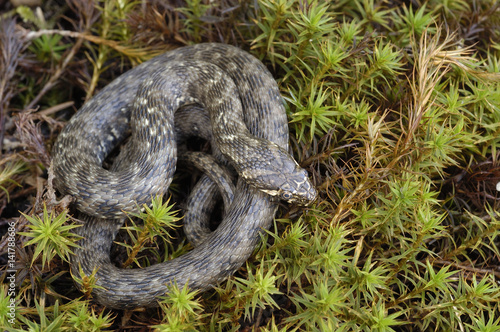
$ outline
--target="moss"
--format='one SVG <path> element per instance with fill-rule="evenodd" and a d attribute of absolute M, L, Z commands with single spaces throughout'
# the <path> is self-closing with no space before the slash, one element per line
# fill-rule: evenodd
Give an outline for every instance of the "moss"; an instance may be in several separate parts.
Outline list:
<path fill-rule="evenodd" d="M 20 186 L 2 185 L 0 197 L 6 209 L 2 220 L 18 222 L 18 230 L 24 229 L 27 220 L 12 210 L 43 211 L 43 204 L 59 213 L 67 206 L 43 193 L 44 172 L 48 158 L 42 144 L 50 146 L 59 130 L 69 99 L 77 106 L 126 69 L 163 51 L 184 44 L 213 41 L 235 44 L 261 58 L 276 77 L 287 105 L 294 156 L 310 173 L 321 197 L 309 208 L 281 207 L 276 221 L 244 268 L 213 290 L 202 293 L 174 288 L 157 311 L 104 313 L 99 306 L 89 306 L 87 300 L 68 300 L 82 295 L 68 288 L 72 283 L 67 264 L 51 251 L 52 262 L 33 260 L 32 246 L 19 248 L 17 259 L 24 266 L 18 269 L 17 322 L 23 326 L 69 328 L 78 321 L 87 320 L 88 329 L 100 330 L 111 324 L 115 328 L 132 329 L 135 324 L 153 325 L 160 330 L 243 330 L 253 328 L 265 331 L 358 331 L 432 330 L 495 331 L 500 329 L 499 288 L 500 195 L 495 187 L 499 180 L 500 108 L 499 70 L 500 58 L 500 14 L 496 0 L 415 2 L 367 0 L 319 1 L 278 0 L 248 1 L 186 1 L 183 8 L 165 4 L 109 0 L 91 3 L 68 0 L 63 9 L 48 1 L 39 11 L 26 8 L 7 11 L 2 19 L 17 18 L 24 38 L 4 23 L 1 43 L 4 57 L 0 95 L 5 136 L 3 153 L 9 157 L 9 165 L 23 165 L 1 183 L 15 183 Z M 19 110 L 25 115 L 17 130 L 24 135 L 24 152 L 8 142 L 20 142 L 10 121 Z M 155 241 L 175 255 L 185 250 L 182 243 L 168 243 L 160 237 Z M 165 259 L 153 252 L 139 263 Z M 40 104 L 40 110 L 27 117 L 26 109 Z M 0 311 L 7 310 L 8 302 L 2 301 Z M 30 241 L 18 236 L 19 245 Z M 30 195 L 37 197 L 25 205 Z"/>

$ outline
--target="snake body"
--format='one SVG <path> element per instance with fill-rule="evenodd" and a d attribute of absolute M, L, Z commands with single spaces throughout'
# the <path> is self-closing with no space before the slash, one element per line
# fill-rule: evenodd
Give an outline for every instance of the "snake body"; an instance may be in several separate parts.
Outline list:
<path fill-rule="evenodd" d="M 301 169 L 288 153 L 288 132 L 286 115 L 276 82 L 262 63 L 251 55 L 237 48 L 222 44 L 199 44 L 170 51 L 138 66 L 117 78 L 87 103 L 72 117 L 54 144 L 52 166 L 55 187 L 63 194 L 74 196 L 76 208 L 83 214 L 84 224 L 78 231 L 82 238 L 71 262 L 73 275 L 80 276 L 79 267 L 87 276 L 95 272 L 97 282 L 93 294 L 96 300 L 107 307 L 125 309 L 157 305 L 158 298 L 168 290 L 167 286 L 175 282 L 180 286 L 188 283 L 189 287 L 203 290 L 214 286 L 237 270 L 254 250 L 261 230 L 270 227 L 277 205 L 276 197 L 293 202 L 305 203 L 314 199 L 316 192 L 309 181 L 305 170 Z M 174 173 L 177 156 L 176 137 L 194 134 L 205 130 L 199 126 L 211 126 L 212 148 L 226 157 L 239 175 L 232 203 L 217 229 L 208 235 L 190 252 L 176 259 L 141 269 L 121 269 L 114 266 L 109 259 L 110 247 L 125 214 L 150 201 L 152 196 L 165 193 Z M 175 127 L 175 116 L 189 111 L 190 107 L 203 111 L 210 124 L 198 123 L 200 115 L 189 124 Z M 103 161 L 118 143 L 122 142 L 130 126 L 131 137 L 122 149 L 109 170 L 102 168 Z"/>

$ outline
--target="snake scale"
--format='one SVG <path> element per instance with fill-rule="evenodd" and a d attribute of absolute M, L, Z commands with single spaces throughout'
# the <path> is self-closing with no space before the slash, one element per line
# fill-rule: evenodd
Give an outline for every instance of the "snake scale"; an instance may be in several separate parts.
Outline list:
<path fill-rule="evenodd" d="M 84 105 L 70 120 L 54 143 L 52 166 L 55 187 L 62 195 L 72 195 L 84 223 L 78 230 L 81 248 L 75 250 L 71 263 L 72 275 L 79 276 L 80 267 L 87 276 L 94 272 L 97 281 L 92 293 L 96 300 L 107 307 L 123 309 L 157 306 L 158 298 L 168 291 L 168 286 L 174 282 L 181 287 L 187 283 L 190 288 L 204 290 L 212 287 L 234 273 L 251 254 L 259 240 L 259 233 L 271 225 L 277 206 L 277 198 L 305 204 L 315 199 L 316 193 L 307 176 L 288 153 L 288 129 L 286 115 L 277 84 L 270 73 L 260 61 L 244 51 L 229 45 L 210 43 L 183 47 L 160 55 L 136 67 L 117 78 Z M 198 134 L 210 127 L 212 148 L 225 157 L 239 175 L 233 201 L 216 230 L 210 233 L 190 252 L 172 260 L 140 269 L 120 269 L 111 263 L 109 255 L 112 242 L 127 212 L 132 212 L 155 196 L 166 193 L 176 167 L 178 137 Z M 109 170 L 102 167 L 106 156 L 131 133 L 121 150 Z M 174 119 L 181 114 L 183 118 L 182 125 Z M 204 123 L 201 119 L 209 119 L 209 123 Z"/>

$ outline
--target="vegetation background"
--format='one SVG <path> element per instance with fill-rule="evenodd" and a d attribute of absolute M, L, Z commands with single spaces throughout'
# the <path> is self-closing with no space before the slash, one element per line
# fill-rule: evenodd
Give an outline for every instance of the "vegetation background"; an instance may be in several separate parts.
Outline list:
<path fill-rule="evenodd" d="M 0 148 L 0 227 L 6 233 L 9 222 L 16 222 L 16 317 L 14 325 L 7 320 L 9 300 L 7 279 L 0 289 L 0 326 L 6 331 L 95 331 L 106 330 L 135 331 L 448 331 L 500 331 L 500 218 L 500 193 L 494 188 L 500 179 L 500 4 L 495 0 L 341 0 L 337 1 L 291 0 L 188 0 L 184 1 L 82 0 L 13 1 L 0 3 Z M 164 51 L 188 44 L 211 41 L 236 45 L 262 59 L 276 78 L 287 104 L 294 156 L 309 171 L 321 197 L 308 209 L 282 205 L 273 228 L 263 234 L 261 245 L 237 274 L 213 290 L 203 293 L 174 287 L 157 309 L 134 311 L 110 311 L 75 289 L 67 263 L 75 239 L 66 201 L 57 201 L 46 188 L 51 145 L 66 121 L 88 99 L 123 71 Z M 127 254 L 130 261 L 143 265 L 177 256 L 189 249 L 179 229 L 171 230 L 170 237 L 148 233 L 148 222 L 178 225 L 178 218 L 164 205 L 156 204 L 157 219 L 144 217 L 145 228 L 134 222 L 124 231 L 119 262 Z M 0 241 L 1 264 L 7 264 L 8 233 Z M 84 289 L 91 290 L 93 280 L 83 278 Z"/>

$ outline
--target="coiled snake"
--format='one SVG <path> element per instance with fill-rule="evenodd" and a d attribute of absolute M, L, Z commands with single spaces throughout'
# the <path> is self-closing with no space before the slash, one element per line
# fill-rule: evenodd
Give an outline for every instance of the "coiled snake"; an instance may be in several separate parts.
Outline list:
<path fill-rule="evenodd" d="M 288 131 L 286 115 L 276 82 L 262 63 L 249 54 L 237 48 L 222 44 L 199 44 L 170 51 L 138 66 L 119 77 L 83 106 L 64 128 L 54 145 L 52 166 L 55 186 L 62 194 L 74 196 L 76 208 L 86 216 L 84 225 L 77 230 L 84 237 L 72 260 L 72 274 L 78 276 L 80 265 L 86 276 L 96 271 L 97 286 L 93 291 L 94 298 L 105 306 L 124 309 L 157 305 L 158 297 L 166 293 L 168 285 L 175 281 L 181 287 L 187 282 L 191 288 L 208 289 L 226 278 L 242 265 L 255 248 L 261 230 L 270 227 L 277 206 L 276 197 L 292 202 L 306 203 L 316 198 L 316 192 L 309 181 L 305 170 L 301 169 L 288 153 Z M 177 156 L 176 137 L 201 133 L 207 127 L 211 127 L 212 149 L 223 154 L 239 175 L 233 201 L 219 226 L 191 251 L 176 259 L 141 269 L 121 269 L 114 266 L 109 259 L 110 246 L 120 226 L 125 212 L 135 211 L 138 205 L 149 202 L 153 196 L 165 193 L 174 173 Z M 108 171 L 102 167 L 103 161 L 113 148 L 125 138 L 130 127 L 131 136 Z M 176 127 L 173 116 L 183 113 L 183 124 Z M 200 123 L 200 118 L 210 118 L 211 125 Z"/>

